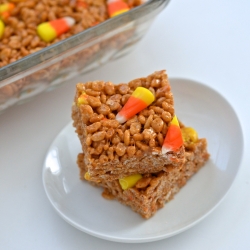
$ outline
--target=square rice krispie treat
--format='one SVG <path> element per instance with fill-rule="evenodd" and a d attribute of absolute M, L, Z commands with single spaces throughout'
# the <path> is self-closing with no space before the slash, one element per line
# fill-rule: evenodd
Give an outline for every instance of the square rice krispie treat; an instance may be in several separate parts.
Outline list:
<path fill-rule="evenodd" d="M 98 81 L 76 84 L 76 93 L 72 109 L 73 124 L 81 142 L 87 174 L 86 178 L 92 181 L 98 182 L 103 180 L 110 181 L 134 174 L 152 174 L 161 171 L 168 171 L 169 166 L 179 168 L 183 165 L 184 159 L 184 148 L 179 126 L 175 113 L 173 96 L 166 72 L 164 71 L 158 71 L 146 77 L 133 80 L 127 84 L 123 83 L 116 85 L 110 82 Z"/>
<path fill-rule="evenodd" d="M 90 184 L 94 184 L 104 188 L 103 197 L 109 199 L 116 199 L 122 203 L 129 206 L 143 217 L 147 219 L 154 215 L 158 209 L 162 208 L 166 202 L 170 201 L 174 196 L 186 183 L 205 163 L 209 157 L 207 150 L 207 143 L 206 139 L 198 139 L 198 136 L 195 130 L 191 128 L 186 128 L 181 124 L 184 139 L 185 151 L 185 163 L 181 166 L 168 165 L 165 170 L 156 173 L 142 174 L 138 174 L 112 181 L 108 181 L 104 180 L 98 183 L 96 183 L 89 181 Z M 84 153 L 79 153 L 77 162 L 80 169 L 80 176 L 83 180 L 87 169 L 84 160 Z"/>

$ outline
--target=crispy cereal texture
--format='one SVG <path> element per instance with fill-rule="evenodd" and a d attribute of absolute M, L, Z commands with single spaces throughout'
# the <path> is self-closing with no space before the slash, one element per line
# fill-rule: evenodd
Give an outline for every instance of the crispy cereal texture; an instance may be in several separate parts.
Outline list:
<path fill-rule="evenodd" d="M 4 18 L 5 28 L 2 38 L 0 40 L 0 68 L 8 65 L 42 49 L 79 33 L 99 24 L 109 19 L 106 0 L 41 0 L 36 0 L 14 1 L 15 7 L 11 12 L 9 18 Z M 108 38 L 95 43 L 57 62 L 49 66 L 36 71 L 7 85 L 0 87 L 0 105 L 4 104 L 3 109 L 8 106 L 10 99 L 19 99 L 27 93 L 30 97 L 35 89 L 39 91 L 41 83 L 51 84 L 54 79 L 59 77 L 61 73 L 65 74 L 65 69 L 81 72 L 90 64 L 101 59 L 105 53 L 115 49 L 117 51 L 130 43 L 136 28 L 132 26 L 131 27 Z M 62 34 L 50 42 L 46 42 L 41 39 L 37 33 L 36 29 L 39 24 L 64 17 L 70 17 L 75 20 L 75 24 L 67 32 Z M 138 6 L 144 2 L 140 0 L 125 0 L 131 9 Z M 13 2 L 8 0 L 0 0 L 0 4 L 4 3 Z"/>
<path fill-rule="evenodd" d="M 85 155 L 84 161 L 91 181 L 99 181 L 103 180 L 110 181 L 134 174 L 138 173 L 143 174 L 152 173 L 156 173 L 160 171 L 168 171 L 169 165 L 178 168 L 184 163 L 184 146 L 182 146 L 175 152 L 171 151 L 165 154 L 161 153 L 162 144 L 168 130 L 169 124 L 175 114 L 173 96 L 166 72 L 164 71 L 158 71 L 144 78 L 135 79 L 127 84 L 123 83 L 116 85 L 110 82 L 98 81 L 83 83 L 78 83 L 76 87 L 76 93 L 72 110 L 72 114 L 73 124 L 80 139 L 83 151 Z M 149 106 L 123 124 L 119 124 L 115 117 L 125 104 L 132 93 L 139 85 L 148 89 L 155 95 L 155 101 Z M 87 103 L 79 104 L 78 99 L 84 93 L 88 96 Z"/>
<path fill-rule="evenodd" d="M 205 163 L 209 157 L 207 150 L 207 143 L 206 139 L 200 139 L 195 143 L 189 146 L 185 152 L 185 163 L 181 166 L 175 167 L 170 165 L 163 171 L 153 174 L 144 174 L 142 179 L 137 182 L 135 186 L 126 190 L 122 190 L 118 180 L 110 181 L 106 181 L 104 180 L 99 183 L 94 183 L 94 184 L 104 188 L 103 197 L 109 199 L 116 199 L 123 204 L 131 207 L 135 212 L 139 213 L 142 217 L 147 219 L 153 216 L 157 210 L 163 207 L 165 203 L 171 200 L 174 196 L 186 183 Z M 84 163 L 84 153 L 79 153 L 77 162 L 80 169 L 80 175 L 83 180 L 86 171 L 86 167 Z M 89 183 L 93 184 L 90 180 Z"/>

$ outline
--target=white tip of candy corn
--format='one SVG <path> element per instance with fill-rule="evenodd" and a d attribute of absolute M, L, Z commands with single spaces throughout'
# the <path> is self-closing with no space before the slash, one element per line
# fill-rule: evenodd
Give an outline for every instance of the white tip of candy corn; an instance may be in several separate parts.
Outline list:
<path fill-rule="evenodd" d="M 162 149 L 161 153 L 164 154 L 165 154 L 171 151 L 169 148 L 163 146 Z"/>
<path fill-rule="evenodd" d="M 73 18 L 69 17 L 63 17 L 63 18 L 69 27 L 71 27 L 75 24 L 75 20 Z"/>
<path fill-rule="evenodd" d="M 126 122 L 126 118 L 118 113 L 116 116 L 116 120 L 121 124 L 125 122 Z"/>

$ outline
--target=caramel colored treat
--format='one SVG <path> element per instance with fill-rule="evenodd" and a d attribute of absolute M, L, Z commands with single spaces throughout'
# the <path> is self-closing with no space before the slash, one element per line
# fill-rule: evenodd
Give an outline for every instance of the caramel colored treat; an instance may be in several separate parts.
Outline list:
<path fill-rule="evenodd" d="M 3 19 L 6 26 L 2 39 L 0 39 L 0 67 L 5 66 L 30 54 L 85 30 L 105 21 L 109 18 L 107 4 L 106 0 L 86 0 L 79 4 L 80 1 L 64 0 L 35 0 L 15 1 L 15 4 L 11 3 L 13 1 L 3 0 L 0 2 L 0 19 Z M 65 33 L 52 40 L 45 41 L 39 37 L 36 30 L 38 25 L 45 22 L 50 22 L 54 20 L 66 17 L 66 16 L 74 19 L 75 21 L 73 26 Z M 128 0 L 130 1 L 125 1 L 131 9 L 143 3 L 139 0 Z M 1 18 L 3 14 L 8 14 L 5 18 Z"/>
<path fill-rule="evenodd" d="M 45 48 L 62 41 L 83 31 L 85 31 L 109 19 L 107 4 L 107 0 L 17 0 L 13 1 L 5 0 L 0 0 L 0 68 L 7 66 Z M 110 37 L 106 38 L 102 38 L 100 42 L 95 42 L 85 48 L 81 47 L 80 51 L 74 53 L 66 56 L 61 60 L 40 69 L 36 68 L 34 72 L 18 78 L 7 85 L 0 87 L 0 112 L 15 103 L 23 102 L 24 99 L 30 98 L 43 91 L 50 86 L 53 88 L 59 86 L 58 82 L 73 77 L 73 73 L 77 74 L 85 72 L 90 68 L 93 69 L 94 62 L 101 61 L 102 64 L 111 58 L 104 56 L 111 51 L 119 51 L 130 44 L 135 33 L 136 28 L 132 26 L 116 33 Z M 64 18 L 74 20 L 70 27 L 62 32 L 62 25 L 59 25 L 60 29 L 59 33 L 55 34 L 52 30 L 44 29 L 44 25 Z M 130 10 L 142 4 L 142 0 L 125 0 Z M 41 58 L 47 58 L 42 55 Z M 15 7 L 9 8 L 10 5 Z"/>
<path fill-rule="evenodd" d="M 165 171 L 161 171 L 157 173 L 144 174 L 133 187 L 123 190 L 118 180 L 111 181 L 103 180 L 98 183 L 90 182 L 88 183 L 103 187 L 104 189 L 102 196 L 107 199 L 116 199 L 123 204 L 131 207 L 135 212 L 139 213 L 142 217 L 147 219 L 154 215 L 158 209 L 164 207 L 165 203 L 174 198 L 174 196 L 187 182 L 205 163 L 209 157 L 207 150 L 207 143 L 206 139 L 198 139 L 195 142 L 185 143 L 185 163 L 177 167 L 169 164 L 165 169 Z M 82 153 L 78 155 L 78 164 L 80 171 L 80 176 L 84 181 L 84 175 L 87 170 L 87 168 L 84 162 L 84 154 Z"/>
<path fill-rule="evenodd" d="M 175 114 L 173 96 L 171 92 L 171 88 L 165 71 L 158 71 L 144 78 L 135 79 L 127 84 L 123 83 L 116 85 L 110 82 L 97 81 L 84 83 L 78 83 L 76 87 L 76 93 L 72 109 L 72 117 L 74 121 L 74 126 L 81 142 L 82 148 L 85 155 L 84 160 L 88 174 L 88 179 L 97 182 L 104 180 L 109 181 L 115 180 L 135 174 L 147 174 L 157 173 L 161 171 L 168 171 L 169 166 L 179 169 L 183 165 L 184 159 L 184 146 L 182 145 L 174 151 L 169 151 L 163 154 L 161 149 L 168 130 L 169 125 Z M 125 122 L 121 124 L 116 118 L 118 113 L 126 103 L 134 91 L 138 87 L 143 87 L 151 91 L 154 96 L 154 102 Z"/>

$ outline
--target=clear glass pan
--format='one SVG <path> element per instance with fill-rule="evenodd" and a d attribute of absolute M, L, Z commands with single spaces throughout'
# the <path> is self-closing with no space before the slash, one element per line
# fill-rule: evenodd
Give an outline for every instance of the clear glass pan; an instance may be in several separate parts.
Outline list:
<path fill-rule="evenodd" d="M 53 89 L 59 86 L 69 79 L 77 75 L 83 74 L 109 61 L 123 56 L 131 51 L 137 43 L 146 33 L 155 18 L 166 6 L 170 0 L 149 0 L 140 6 L 114 18 L 108 20 L 84 31 L 27 56 L 0 69 L 0 113 L 15 104 L 19 104 L 25 102 L 43 91 Z"/>

